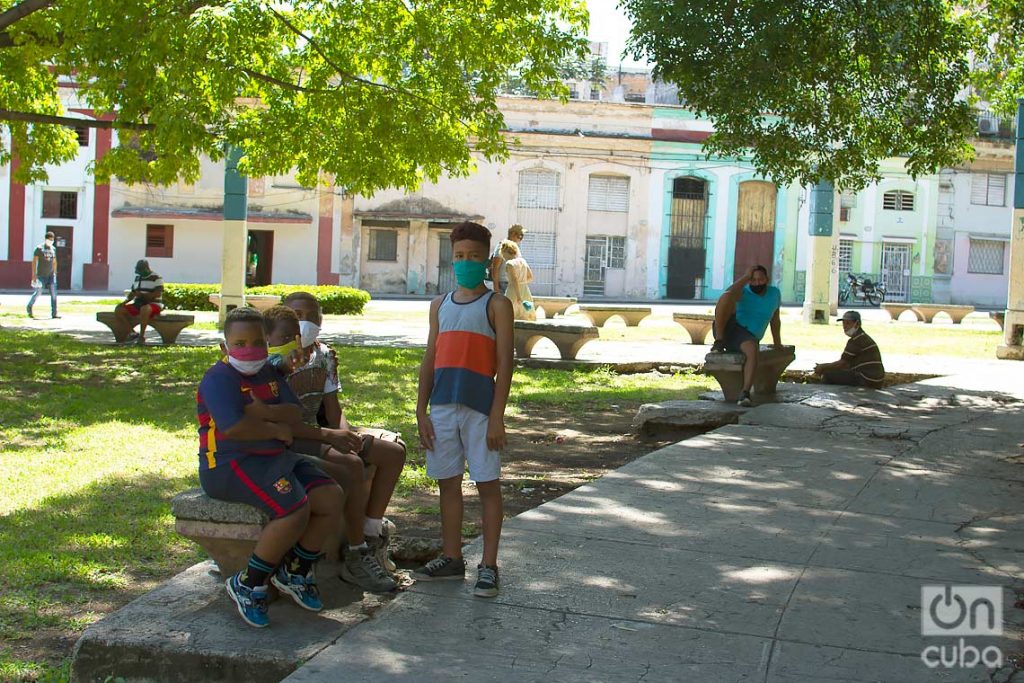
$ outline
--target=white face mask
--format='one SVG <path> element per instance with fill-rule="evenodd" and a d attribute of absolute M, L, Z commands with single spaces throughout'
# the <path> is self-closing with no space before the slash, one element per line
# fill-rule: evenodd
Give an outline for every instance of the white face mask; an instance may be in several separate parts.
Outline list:
<path fill-rule="evenodd" d="M 227 360 L 231 366 L 237 370 L 241 374 L 247 376 L 251 376 L 256 374 L 264 367 L 267 362 L 266 358 L 260 360 L 248 361 L 241 360 L 228 356 Z"/>
<path fill-rule="evenodd" d="M 316 341 L 321 330 L 320 326 L 306 320 L 300 320 L 299 323 L 302 348 L 306 348 L 313 345 Z"/>
<path fill-rule="evenodd" d="M 52 247 L 53 245 L 53 240 L 52 240 L 46 239 L 48 240 L 44 240 L 44 245 L 47 247 Z"/>
<path fill-rule="evenodd" d="M 848 329 L 845 329 L 844 332 L 848 337 L 852 337 L 856 335 L 859 330 L 859 326 L 852 326 Z"/>

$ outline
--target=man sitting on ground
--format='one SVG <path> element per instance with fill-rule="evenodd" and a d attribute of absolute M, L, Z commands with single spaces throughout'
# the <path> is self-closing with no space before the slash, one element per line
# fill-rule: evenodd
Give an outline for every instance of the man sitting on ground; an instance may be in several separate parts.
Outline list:
<path fill-rule="evenodd" d="M 161 277 L 151 270 L 147 260 L 143 259 L 136 262 L 135 271 L 136 276 L 127 299 L 117 306 L 114 312 L 127 325 L 131 325 L 136 317 L 139 321 L 139 332 L 129 337 L 128 341 L 136 340 L 138 344 L 145 344 L 145 334 L 147 326 L 152 318 L 158 316 L 163 309 L 162 299 L 163 281 Z"/>
<path fill-rule="evenodd" d="M 849 338 L 841 358 L 834 362 L 815 365 L 814 374 L 822 376 L 823 382 L 828 384 L 882 388 L 885 373 L 879 349 L 874 340 L 862 329 L 861 317 L 858 311 L 848 311 L 840 318 L 844 332 Z"/>
<path fill-rule="evenodd" d="M 781 347 L 781 323 L 779 311 L 781 294 L 778 288 L 768 285 L 768 271 L 761 265 L 755 265 L 741 278 L 734 283 L 720 298 L 716 306 L 713 330 L 715 341 L 712 352 L 735 351 L 743 352 L 745 359 L 743 370 L 743 389 L 737 406 L 752 406 L 750 394 L 757 366 L 760 341 L 770 323 L 774 346 Z"/>

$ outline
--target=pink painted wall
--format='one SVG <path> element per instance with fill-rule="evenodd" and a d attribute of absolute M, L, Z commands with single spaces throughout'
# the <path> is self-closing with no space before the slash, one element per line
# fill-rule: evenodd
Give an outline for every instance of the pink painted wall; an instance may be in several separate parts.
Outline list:
<path fill-rule="evenodd" d="M 1003 274 L 997 275 L 968 273 L 970 239 L 968 234 L 959 233 L 955 236 L 954 245 L 953 275 L 950 281 L 951 303 L 1000 308 L 1006 305 L 1008 290 L 1008 275 L 1010 267 L 1010 242 L 1005 242 Z"/>

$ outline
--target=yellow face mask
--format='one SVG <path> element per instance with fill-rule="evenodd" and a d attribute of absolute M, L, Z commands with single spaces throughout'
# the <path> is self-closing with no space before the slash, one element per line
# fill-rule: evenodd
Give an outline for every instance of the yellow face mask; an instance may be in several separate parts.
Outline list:
<path fill-rule="evenodd" d="M 278 346 L 274 346 L 268 347 L 269 354 L 276 354 L 286 358 L 288 356 L 293 352 L 298 350 L 298 345 L 296 341 L 292 340 L 286 344 Z"/>

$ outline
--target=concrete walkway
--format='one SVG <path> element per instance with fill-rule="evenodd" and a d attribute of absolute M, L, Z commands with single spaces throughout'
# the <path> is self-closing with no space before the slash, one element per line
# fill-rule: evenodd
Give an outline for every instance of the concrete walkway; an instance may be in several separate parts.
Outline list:
<path fill-rule="evenodd" d="M 1007 660 L 1021 651 L 1024 610 L 1017 608 L 1024 556 L 1024 401 L 1024 364 L 1003 363 L 998 371 L 938 379 L 881 392 L 824 390 L 800 404 L 770 404 L 748 412 L 740 423 L 662 449 L 506 523 L 501 552 L 503 591 L 494 601 L 472 597 L 472 581 L 418 584 L 286 678 L 290 683 L 339 681 L 857 681 L 1007 681 L 1014 674 Z M 929 669 L 921 659 L 925 647 L 958 645 L 956 637 L 922 637 L 922 586 L 951 584 L 1000 587 L 1005 625 L 1003 636 L 966 637 L 967 646 L 1000 648 L 1005 664 L 991 679 L 983 667 Z M 467 548 L 468 561 L 479 560 L 479 542 Z"/>

